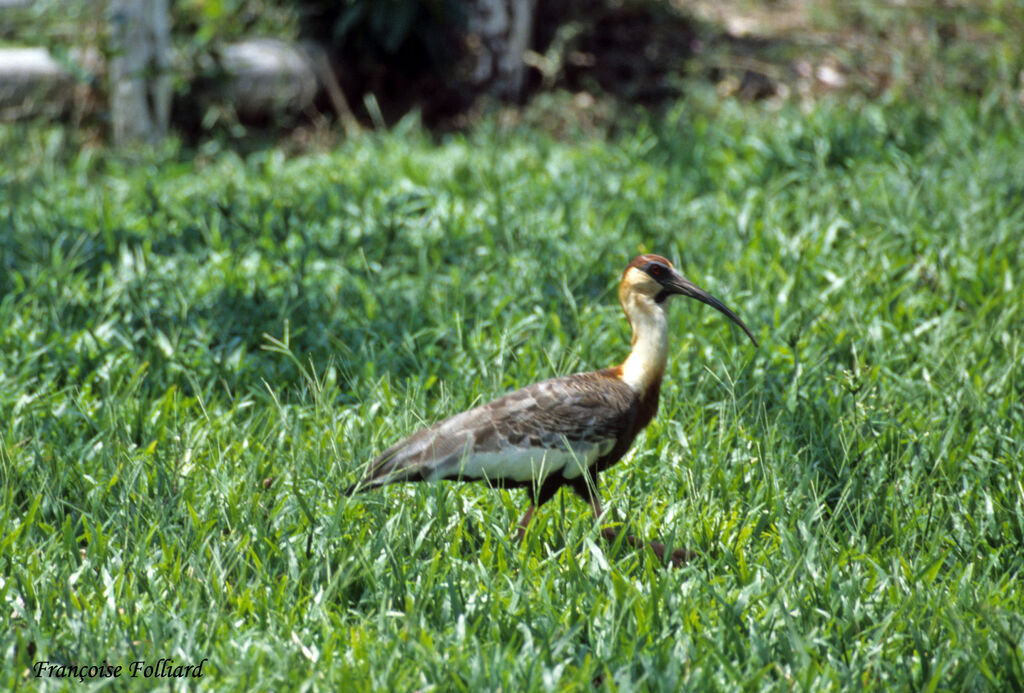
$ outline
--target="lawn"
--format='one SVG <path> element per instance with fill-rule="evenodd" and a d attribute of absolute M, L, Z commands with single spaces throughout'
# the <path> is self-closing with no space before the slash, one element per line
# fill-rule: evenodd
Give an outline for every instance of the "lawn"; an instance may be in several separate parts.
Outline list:
<path fill-rule="evenodd" d="M 433 137 L 409 120 L 388 134 L 364 134 L 323 153 L 168 151 L 130 158 L 78 143 L 71 132 L 21 125 L 0 128 L 0 524 L 1 684 L 78 690 L 111 684 L 110 678 L 35 677 L 34 663 L 124 666 L 114 686 L 146 691 L 155 681 L 127 673 L 133 661 L 203 666 L 202 688 L 220 690 L 564 690 L 791 689 L 1018 690 L 1024 687 L 1024 270 L 1024 151 L 1019 108 L 983 97 L 938 94 L 925 100 L 823 101 L 810 108 L 735 103 L 699 94 L 658 116 L 635 117 L 606 138 L 584 133 L 559 137 L 486 119 L 467 134 Z M 651 555 L 602 541 L 584 504 L 565 491 L 538 513 L 524 543 L 510 540 L 526 494 L 451 483 L 397 486 L 350 498 L 339 496 L 377 452 L 417 427 L 542 378 L 614 365 L 629 351 L 629 329 L 616 302 L 616 283 L 624 265 L 639 251 L 659 252 L 740 314 L 762 344 L 757 349 L 718 313 L 691 300 L 671 305 L 672 346 L 659 415 L 626 458 L 602 477 L 605 504 L 632 533 L 690 547 L 699 556 L 683 568 L 665 569 Z"/>

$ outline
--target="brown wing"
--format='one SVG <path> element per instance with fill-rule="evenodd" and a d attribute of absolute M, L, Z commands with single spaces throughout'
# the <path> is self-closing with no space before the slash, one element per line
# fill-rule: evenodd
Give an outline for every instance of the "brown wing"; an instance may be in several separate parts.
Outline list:
<path fill-rule="evenodd" d="M 553 475 L 560 474 L 566 481 L 580 476 L 585 468 L 609 452 L 626 436 L 632 437 L 638 406 L 637 397 L 629 386 L 606 372 L 599 371 L 557 378 L 532 385 L 423 429 L 387 449 L 373 461 L 365 480 L 348 489 L 347 493 L 401 481 L 449 479 L 486 479 L 508 487 L 536 484 Z"/>

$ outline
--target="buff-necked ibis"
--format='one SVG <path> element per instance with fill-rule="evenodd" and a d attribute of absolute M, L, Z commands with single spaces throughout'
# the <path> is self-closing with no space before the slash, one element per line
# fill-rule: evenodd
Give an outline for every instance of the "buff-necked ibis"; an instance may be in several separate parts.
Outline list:
<path fill-rule="evenodd" d="M 633 259 L 623 273 L 619 288 L 619 300 L 633 331 L 631 352 L 621 365 L 597 371 L 574 374 L 536 383 L 420 430 L 384 451 L 371 463 L 365 478 L 344 491 L 349 494 L 397 482 L 449 480 L 483 481 L 500 488 L 526 488 L 532 502 L 517 528 L 521 539 L 535 509 L 551 499 L 559 488 L 566 485 L 590 504 L 596 519 L 602 515 L 597 486 L 598 474 L 622 458 L 637 435 L 655 416 L 668 352 L 667 302 L 674 294 L 690 297 L 716 308 L 743 329 L 756 347 L 758 341 L 734 311 L 680 274 L 666 258 L 648 253 Z M 670 558 L 677 563 L 686 559 L 688 551 L 676 550 Z M 651 548 L 663 560 L 666 548 L 652 541 Z M 603 536 L 613 539 L 617 533 L 607 528 Z M 637 547 L 643 544 L 630 535 L 629 542 Z"/>

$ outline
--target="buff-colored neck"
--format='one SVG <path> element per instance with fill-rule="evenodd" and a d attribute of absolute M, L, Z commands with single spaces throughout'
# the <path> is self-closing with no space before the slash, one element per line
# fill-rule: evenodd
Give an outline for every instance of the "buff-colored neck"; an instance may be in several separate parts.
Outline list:
<path fill-rule="evenodd" d="M 647 295 L 629 292 L 621 297 L 622 306 L 633 329 L 632 350 L 621 366 L 621 379 L 625 382 L 636 392 L 643 395 L 653 386 L 659 385 L 665 370 L 668 351 L 668 328 L 664 304 L 657 304 Z"/>

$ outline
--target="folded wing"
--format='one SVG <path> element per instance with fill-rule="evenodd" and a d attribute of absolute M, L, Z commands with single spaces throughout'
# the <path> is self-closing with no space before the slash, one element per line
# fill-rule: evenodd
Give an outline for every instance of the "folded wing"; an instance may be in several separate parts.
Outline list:
<path fill-rule="evenodd" d="M 430 481 L 446 479 L 486 480 L 501 486 L 525 486 L 539 484 L 554 474 L 568 480 L 581 476 L 587 468 L 612 450 L 620 439 L 632 433 L 637 407 L 636 395 L 627 384 L 600 371 L 567 376 L 537 383 L 423 429 L 385 450 L 371 465 L 366 478 L 346 491 L 350 493 L 401 481 Z"/>

